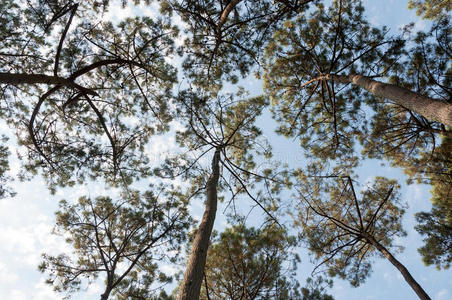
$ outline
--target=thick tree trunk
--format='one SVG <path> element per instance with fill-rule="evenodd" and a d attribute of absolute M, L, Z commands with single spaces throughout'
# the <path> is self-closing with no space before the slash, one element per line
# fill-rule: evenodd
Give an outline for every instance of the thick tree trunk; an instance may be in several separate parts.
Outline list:
<path fill-rule="evenodd" d="M 357 75 L 335 75 L 329 74 L 316 79 L 332 80 L 341 83 L 351 83 L 359 86 L 365 89 L 371 93 L 377 96 L 391 100 L 400 105 L 426 118 L 427 119 L 436 121 L 448 126 L 452 127 L 452 104 L 433 99 L 419 94 L 402 87 L 377 81 L 365 76 Z"/>
<path fill-rule="evenodd" d="M 207 182 L 206 191 L 206 197 L 205 210 L 194 239 L 187 265 L 181 285 L 180 284 L 177 300 L 198 300 L 199 298 L 206 260 L 207 252 L 216 214 L 217 206 L 217 191 L 219 176 L 219 171 L 220 149 L 217 149 L 212 160 L 212 174 Z"/>
<path fill-rule="evenodd" d="M 367 234 L 363 234 L 363 237 L 379 250 L 393 265 L 397 268 L 404 278 L 405 280 L 411 287 L 421 300 L 429 300 L 431 299 L 428 295 L 412 276 L 405 266 L 401 263 L 383 246 L 378 242 L 371 236 Z"/>

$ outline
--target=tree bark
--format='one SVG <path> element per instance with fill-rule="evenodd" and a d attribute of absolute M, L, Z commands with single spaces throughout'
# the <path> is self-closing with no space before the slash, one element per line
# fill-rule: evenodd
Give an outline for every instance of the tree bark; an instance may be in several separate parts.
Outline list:
<path fill-rule="evenodd" d="M 107 265 L 104 261 L 104 264 L 107 270 L 107 276 L 105 289 L 103 294 L 101 294 L 101 300 L 108 300 L 110 294 L 113 288 L 113 285 L 114 271 L 108 269 Z M 115 266 L 113 266 L 113 270 L 115 269 Z M 98 247 L 100 247 L 100 244 L 98 244 Z M 113 264 L 116 265 L 116 264 L 117 263 Z"/>
<path fill-rule="evenodd" d="M 74 82 L 75 79 L 100 67 L 112 65 L 129 65 L 141 68 L 149 72 L 140 62 L 119 58 L 114 59 L 110 59 L 100 60 L 87 65 L 76 71 L 66 78 L 58 76 L 51 76 L 43 74 L 12 73 L 8 73 L 0 72 L 0 84 L 10 84 L 14 85 L 19 84 L 45 84 L 59 86 L 64 86 L 76 88 L 85 93 L 90 95 L 99 96 L 94 90 L 81 86 Z"/>
<path fill-rule="evenodd" d="M 322 80 L 331 80 L 342 83 L 351 83 L 361 87 L 373 94 L 377 96 L 391 100 L 400 105 L 426 118 L 427 119 L 436 121 L 448 126 L 452 127 L 452 104 L 418 94 L 407 89 L 396 85 L 380 82 L 365 76 L 359 75 L 339 75 L 329 74 L 315 79 L 315 81 Z"/>
<path fill-rule="evenodd" d="M 217 26 L 220 30 L 222 27 L 227 19 L 229 14 L 240 1 L 241 3 L 241 0 L 231 0 L 224 9 L 220 17 L 220 19 Z"/>
<path fill-rule="evenodd" d="M 43 74 L 28 74 L 6 73 L 0 73 L 0 83 L 7 84 L 40 84 L 38 83 L 44 84 L 67 85 L 72 85 L 72 82 L 70 80 L 57 76 L 51 76 Z"/>
<path fill-rule="evenodd" d="M 203 277 L 210 237 L 213 228 L 217 207 L 217 190 L 219 178 L 219 171 L 220 149 L 217 147 L 212 162 L 212 172 L 206 186 L 206 193 L 207 199 L 205 205 L 205 211 L 195 236 L 182 282 L 179 288 L 177 300 L 198 300 L 199 298 Z"/>
<path fill-rule="evenodd" d="M 96 95 L 98 94 L 90 89 L 85 88 L 77 84 L 72 80 L 57 76 L 51 76 L 43 74 L 32 74 L 4 73 L 0 73 L 0 84 L 10 84 L 14 85 L 23 84 L 42 84 L 64 86 L 69 87 L 76 88 L 88 94 L 92 95 Z"/>
<path fill-rule="evenodd" d="M 367 234 L 362 234 L 362 236 L 380 251 L 399 271 L 401 273 L 405 280 L 411 287 L 421 300 L 430 300 L 432 299 L 428 295 L 412 276 L 405 266 L 401 263 L 383 246 L 378 242 L 371 236 Z"/>
<path fill-rule="evenodd" d="M 107 291 L 101 295 L 101 300 L 108 300 L 108 299 L 110 292 L 111 291 Z"/>
<path fill-rule="evenodd" d="M 108 300 L 110 294 L 112 289 L 111 288 L 107 286 L 104 292 L 101 296 L 101 300 Z"/>

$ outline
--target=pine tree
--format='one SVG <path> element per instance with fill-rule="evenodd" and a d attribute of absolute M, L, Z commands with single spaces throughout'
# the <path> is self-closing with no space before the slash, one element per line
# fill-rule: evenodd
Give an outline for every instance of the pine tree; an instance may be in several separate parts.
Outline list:
<path fill-rule="evenodd" d="M 110 294 L 117 294 L 119 298 L 146 298 L 153 295 L 156 283 L 157 289 L 171 281 L 171 277 L 158 269 L 158 263 L 175 261 L 178 256 L 170 257 L 168 253 L 180 252 L 181 243 L 185 242 L 185 234 L 190 222 L 184 198 L 172 187 L 162 186 L 142 193 L 130 192 L 117 202 L 108 197 L 98 197 L 94 199 L 82 196 L 75 205 L 64 200 L 60 201 L 60 207 L 56 214 L 55 233 L 64 237 L 73 250 L 73 254 L 64 253 L 56 256 L 45 254 L 39 269 L 48 275 L 47 283 L 53 286 L 56 291 L 64 293 L 69 297 L 81 288 L 86 281 L 90 284 L 99 277 L 105 277 L 105 287 L 100 299 L 108 299 Z"/>
<path fill-rule="evenodd" d="M 330 276 L 338 276 L 349 281 L 354 286 L 359 286 L 370 275 L 372 258 L 378 255 L 385 257 L 400 273 L 420 299 L 431 299 L 406 268 L 392 253 L 402 249 L 394 244 L 394 238 L 406 235 L 402 228 L 401 218 L 404 213 L 404 208 L 400 201 L 398 191 L 399 187 L 395 181 L 376 176 L 374 184 L 364 187 L 361 192 L 362 196 L 358 197 L 352 180 L 350 176 L 335 175 L 309 174 L 299 173 L 299 214 L 296 219 L 296 224 L 301 227 L 303 238 L 308 248 L 319 262 L 316 269 L 324 267 Z"/>

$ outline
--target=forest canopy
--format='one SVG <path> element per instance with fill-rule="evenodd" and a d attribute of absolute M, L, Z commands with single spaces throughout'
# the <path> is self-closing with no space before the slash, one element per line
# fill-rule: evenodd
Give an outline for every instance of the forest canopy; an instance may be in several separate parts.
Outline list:
<path fill-rule="evenodd" d="M 0 200 L 7 201 L 16 194 L 14 180 L 40 180 L 52 194 L 70 196 L 60 201 L 53 233 L 66 239 L 65 253 L 43 253 L 39 268 L 55 291 L 69 298 L 88 285 L 101 284 L 100 299 L 334 299 L 329 293 L 334 278 L 344 279 L 357 288 L 369 279 L 376 258 L 386 259 L 420 299 L 430 299 L 429 292 L 418 280 L 421 275 L 410 271 L 399 254 L 407 231 L 417 231 L 423 240 L 418 259 L 445 272 L 452 260 L 452 59 L 450 15 L 450 1 L 408 1 L 407 6 L 429 22 L 422 31 L 410 23 L 400 29 L 374 25 L 360 0 L 279 0 L 275 1 L 225 0 L 100 1 L 46 0 L 15 1 L 0 0 L 0 116 L 9 129 L 0 140 Z M 422 199 L 430 211 L 416 211 L 416 223 L 407 229 L 401 219 L 408 209 L 403 194 L 408 184 L 424 184 L 431 187 L 430 200 Z M 385 178 L 375 162 L 403 171 L 404 176 Z M 283 162 L 277 155 L 282 143 L 290 143 L 290 158 Z M 87 194 L 76 197 L 85 186 L 96 187 L 96 195 Z M 363 178 L 362 166 L 371 166 L 371 178 Z M 308 275 L 307 285 L 302 287 L 298 278 L 302 272 Z M 313 268 L 299 257 L 309 253 Z M 113 15 L 128 10 L 129 16 Z"/>

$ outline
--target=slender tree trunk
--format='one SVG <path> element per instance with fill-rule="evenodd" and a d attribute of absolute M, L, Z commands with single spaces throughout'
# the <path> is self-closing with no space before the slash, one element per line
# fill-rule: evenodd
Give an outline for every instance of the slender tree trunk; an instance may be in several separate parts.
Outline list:
<path fill-rule="evenodd" d="M 212 173 L 207 182 L 206 191 L 206 197 L 205 210 L 194 239 L 188 262 L 181 285 L 180 284 L 177 300 L 198 300 L 202 283 L 207 253 L 209 242 L 215 219 L 217 207 L 217 191 L 219 176 L 219 171 L 220 149 L 216 149 L 212 162 Z"/>
<path fill-rule="evenodd" d="M 426 118 L 427 119 L 436 121 L 448 126 L 452 127 L 452 104 L 441 101 L 418 94 L 402 87 L 377 81 L 365 76 L 357 75 L 337 75 L 329 74 L 318 78 L 315 80 L 331 80 L 342 83 L 351 83 L 361 87 L 375 95 L 384 98 L 389 99 L 402 106 Z"/>
<path fill-rule="evenodd" d="M 363 237 L 367 240 L 381 252 L 399 271 L 401 273 L 405 280 L 411 287 L 421 300 L 430 300 L 432 299 L 428 295 L 412 276 L 405 266 L 401 263 L 383 246 L 378 242 L 371 236 L 367 234 L 363 234 Z"/>
<path fill-rule="evenodd" d="M 113 288 L 113 282 L 114 272 L 112 273 L 109 272 L 111 271 L 107 271 L 107 275 L 106 286 L 104 292 L 101 296 L 101 300 L 108 300 L 110 294 Z"/>
<path fill-rule="evenodd" d="M 106 292 L 108 291 L 104 292 L 101 296 L 101 300 L 108 300 L 108 299 L 110 292 L 111 291 Z"/>
<path fill-rule="evenodd" d="M 228 16 L 230 13 L 241 0 L 231 0 L 224 9 L 220 17 L 217 27 L 221 29 L 221 28 L 227 20 Z"/>
<path fill-rule="evenodd" d="M 104 292 L 101 296 L 101 300 L 108 300 L 109 296 L 111 292 L 111 288 L 109 287 L 107 287 Z"/>

